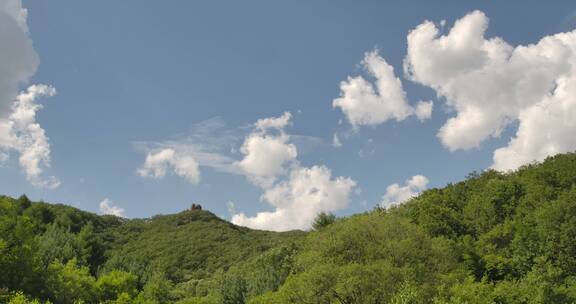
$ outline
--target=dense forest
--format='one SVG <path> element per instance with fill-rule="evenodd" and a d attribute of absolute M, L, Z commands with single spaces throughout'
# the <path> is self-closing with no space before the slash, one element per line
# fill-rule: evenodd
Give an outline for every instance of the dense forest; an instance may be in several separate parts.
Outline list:
<path fill-rule="evenodd" d="M 177 214 L 157 216 L 147 219 L 129 219 L 91 214 L 68 206 L 29 201 L 25 195 L 18 198 L 0 197 L 0 302 L 7 303 L 331 303 L 576 303 L 576 154 L 565 154 L 552 157 L 541 164 L 528 165 L 508 174 L 491 171 L 470 174 L 465 181 L 428 191 L 400 206 L 388 209 L 376 208 L 368 212 L 344 218 L 336 218 L 328 214 L 319 214 L 311 232 L 296 231 L 281 233 L 258 231 L 236 226 L 208 212 L 194 208 Z"/>

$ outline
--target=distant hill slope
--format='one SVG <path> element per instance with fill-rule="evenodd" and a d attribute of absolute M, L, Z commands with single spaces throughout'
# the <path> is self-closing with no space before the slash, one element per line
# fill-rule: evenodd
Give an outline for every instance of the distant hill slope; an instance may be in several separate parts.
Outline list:
<path fill-rule="evenodd" d="M 232 267 L 253 261 L 275 250 L 282 254 L 292 254 L 303 240 L 306 231 L 276 232 L 255 230 L 235 225 L 218 217 L 209 211 L 189 209 L 176 214 L 160 215 L 145 219 L 128 219 L 107 215 L 98 215 L 65 205 L 40 202 L 30 202 L 25 196 L 15 199 L 0 195 L 0 301 L 1 303 L 3 290 L 22 290 L 37 297 L 50 298 L 54 301 L 67 302 L 55 295 L 49 286 L 37 287 L 46 283 L 42 269 L 48 267 L 53 260 L 66 264 L 73 259 L 78 267 L 84 266 L 95 276 L 120 270 L 135 275 L 138 289 L 159 278 L 168 283 L 177 295 L 182 288 L 186 294 L 192 286 L 195 293 L 207 295 L 209 290 L 216 288 L 213 283 L 223 278 L 222 274 Z M 3 240 L 11 240 L 15 245 L 33 247 L 38 256 L 33 256 L 34 252 L 29 252 L 31 261 L 18 261 L 22 256 L 20 249 L 13 252 L 21 256 L 3 260 Z M 15 235 L 14 227 L 23 222 L 27 223 L 25 228 L 30 244 L 26 244 L 22 234 Z M 25 263 L 31 263 L 27 269 L 20 267 L 19 273 L 9 274 L 1 271 Z"/>
<path fill-rule="evenodd" d="M 281 233 L 255 230 L 237 226 L 219 218 L 210 212 L 201 210 L 187 210 L 176 214 L 155 216 L 150 219 L 138 219 L 130 220 L 108 231 L 112 237 L 111 247 L 107 252 L 107 261 L 104 266 L 104 270 L 111 269 L 122 269 L 138 275 L 144 279 L 149 273 L 149 269 L 154 269 L 166 273 L 169 279 L 175 282 L 181 282 L 193 279 L 201 279 L 220 269 L 226 270 L 233 265 L 237 264 L 268 250 L 273 247 L 302 240 L 305 233 L 301 231 L 297 231 Z"/>

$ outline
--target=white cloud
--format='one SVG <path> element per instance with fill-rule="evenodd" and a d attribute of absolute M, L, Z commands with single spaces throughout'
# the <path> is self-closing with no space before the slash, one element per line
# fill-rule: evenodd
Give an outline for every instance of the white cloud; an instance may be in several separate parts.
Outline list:
<path fill-rule="evenodd" d="M 276 117 L 267 118 L 256 120 L 258 121 L 254 124 L 256 128 L 261 130 L 274 129 L 282 130 L 286 127 L 291 123 L 290 121 L 292 116 L 290 112 L 284 112 L 282 116 Z"/>
<path fill-rule="evenodd" d="M 432 113 L 433 109 L 433 102 L 431 101 L 419 101 L 415 109 L 415 114 L 420 121 L 423 121 L 431 118 Z"/>
<path fill-rule="evenodd" d="M 49 140 L 45 133 L 44 129 L 36 122 L 36 113 L 43 107 L 36 103 L 36 99 L 43 96 L 53 96 L 56 92 L 54 88 L 46 85 L 32 85 L 28 89 L 17 96 L 12 108 L 12 114 L 7 118 L 0 118 L 0 150 L 3 150 L 4 160 L 8 158 L 7 152 L 14 151 L 19 153 L 19 163 L 25 174 L 28 181 L 34 186 L 42 188 L 54 189 L 60 185 L 60 181 L 54 176 L 44 177 L 42 176 L 44 169 L 50 167 L 50 147 Z"/>
<path fill-rule="evenodd" d="M 245 157 L 237 164 L 250 180 L 264 190 L 261 200 L 273 206 L 275 210 L 271 212 L 259 212 L 253 217 L 247 216 L 243 213 L 234 214 L 231 221 L 235 224 L 257 229 L 280 231 L 299 229 L 309 229 L 318 212 L 339 210 L 347 206 L 350 193 L 356 184 L 352 179 L 342 177 L 332 178 L 330 170 L 324 166 L 314 166 L 310 168 L 300 167 L 297 161 L 298 152 L 296 146 L 288 141 L 293 137 L 285 133 L 284 128 L 290 124 L 290 113 L 285 113 L 281 117 L 261 119 L 256 122 L 254 131 L 246 137 L 241 150 Z M 271 134 L 270 129 L 274 129 L 277 134 Z M 288 170 L 289 176 L 285 175 Z"/>
<path fill-rule="evenodd" d="M 284 129 L 291 124 L 291 115 L 287 112 L 280 116 L 261 119 L 255 123 L 249 133 L 242 136 L 223 129 L 224 124 L 220 119 L 207 121 L 193 127 L 191 133 L 186 139 L 151 143 L 136 143 L 136 148 L 146 151 L 148 155 L 142 167 L 137 171 L 140 176 L 154 178 L 162 178 L 175 169 L 179 158 L 190 155 L 201 166 L 213 167 L 223 172 L 243 175 L 252 183 L 258 186 L 263 192 L 261 199 L 275 208 L 274 212 L 261 212 L 252 218 L 241 212 L 237 213 L 233 202 L 228 202 L 227 207 L 235 224 L 259 229 L 278 230 L 306 229 L 310 227 L 317 213 L 324 211 L 335 211 L 348 206 L 348 198 L 356 183 L 349 178 L 339 177 L 332 177 L 329 169 L 323 166 L 316 166 L 309 168 L 300 167 L 297 158 L 299 152 L 297 146 L 309 147 L 318 145 L 318 139 L 307 136 L 288 135 Z M 241 158 L 237 160 L 231 155 L 239 151 Z"/>
<path fill-rule="evenodd" d="M 301 152 L 305 154 L 323 144 L 322 140 L 316 137 L 302 135 L 286 134 L 284 128 L 291 124 L 291 115 L 288 111 L 279 116 L 260 119 L 248 129 L 244 126 L 230 129 L 220 117 L 216 117 L 194 124 L 190 131 L 171 140 L 155 141 L 146 141 L 132 142 L 135 150 L 148 154 L 157 152 L 166 149 L 174 150 L 176 154 L 193 158 L 201 168 L 206 167 L 221 172 L 240 175 L 250 175 L 252 182 L 271 180 L 276 174 L 265 174 L 265 169 L 258 168 L 259 164 L 253 162 L 249 157 L 254 157 L 255 153 L 263 152 L 267 149 L 277 150 L 272 152 L 285 153 L 285 160 L 281 162 L 280 168 L 275 172 L 281 175 L 286 173 L 286 167 L 294 159 L 293 155 Z M 264 155 L 267 163 L 271 163 L 270 169 L 279 167 L 274 165 L 278 160 L 277 155 L 273 153 L 269 155 Z M 265 176 L 261 176 L 257 173 L 263 173 Z M 243 166 L 239 166 L 243 160 Z M 242 147 L 246 148 L 243 153 Z"/>
<path fill-rule="evenodd" d="M 113 202 L 110 199 L 106 198 L 100 202 L 99 205 L 99 209 L 102 214 L 113 215 L 114 215 L 118 217 L 124 217 L 124 209 L 118 206 L 115 206 Z"/>
<path fill-rule="evenodd" d="M 200 180 L 200 173 L 198 164 L 195 159 L 188 155 L 181 155 L 172 149 L 164 149 L 162 150 L 148 153 L 144 165 L 136 171 L 141 177 L 145 177 L 159 179 L 164 177 L 170 169 L 177 175 L 184 178 L 193 184 L 197 184 Z"/>
<path fill-rule="evenodd" d="M 39 63 L 38 56 L 34 50 L 32 40 L 30 39 L 26 22 L 27 13 L 26 9 L 22 8 L 22 2 L 19 0 L 3 0 L 0 4 L 0 43 L 2 46 L 2 51 L 0 54 L 0 118 L 5 118 L 9 115 L 10 107 L 14 101 L 19 89 L 22 84 L 26 84 L 35 73 Z"/>
<path fill-rule="evenodd" d="M 154 153 L 149 153 L 146 158 L 144 165 L 137 171 L 140 176 L 144 177 L 157 178 L 155 179 L 163 178 L 166 174 L 172 161 L 174 158 L 174 150 L 170 149 L 165 149 Z"/>
<path fill-rule="evenodd" d="M 572 76 L 558 80 L 558 85 L 553 95 L 547 97 L 539 104 L 521 111 L 519 115 L 520 124 L 516 134 L 507 147 L 497 149 L 494 153 L 494 163 L 492 167 L 498 170 L 511 170 L 535 160 L 540 161 L 551 155 L 576 150 L 576 77 Z"/>
<path fill-rule="evenodd" d="M 400 79 L 395 76 L 393 67 L 386 62 L 376 51 L 365 53 L 365 57 L 362 63 L 364 68 L 371 76 L 375 78 L 375 85 L 363 78 L 362 76 L 350 77 L 345 81 L 340 83 L 341 96 L 333 101 L 333 107 L 339 107 L 343 112 L 350 123 L 355 127 L 366 125 L 374 125 L 381 124 L 389 120 L 394 119 L 400 122 L 409 116 L 415 114 L 415 110 L 408 102 L 406 98 L 406 93 L 403 88 Z M 427 112 L 418 117 L 422 119 L 430 116 Z"/>
<path fill-rule="evenodd" d="M 197 162 L 199 167 L 209 167 L 221 172 L 237 174 L 243 174 L 240 168 L 235 164 L 236 160 L 229 155 L 234 154 L 244 138 L 238 129 L 227 129 L 224 121 L 219 117 L 215 117 L 210 119 L 194 124 L 188 134 L 184 137 L 174 139 L 155 142 L 134 142 L 133 144 L 136 150 L 149 154 L 167 149 L 174 150 L 175 155 L 191 157 Z"/>
<path fill-rule="evenodd" d="M 516 122 L 519 126 L 516 133 L 507 146 L 495 151 L 493 167 L 500 170 L 513 169 L 523 164 L 557 153 L 576 150 L 576 137 L 570 135 L 576 133 L 574 119 L 576 93 L 573 88 L 576 71 L 576 31 L 546 36 L 536 44 L 512 46 L 500 38 L 485 38 L 485 32 L 488 26 L 488 18 L 481 11 L 474 11 L 457 21 L 447 34 L 440 36 L 440 30 L 430 21 L 424 22 L 408 34 L 408 52 L 405 62 L 405 74 L 414 81 L 433 88 L 439 96 L 444 97 L 448 106 L 455 110 L 455 116 L 449 119 L 437 134 L 447 149 L 453 150 L 474 148 L 490 137 L 499 137 L 505 128 Z"/>
<path fill-rule="evenodd" d="M 324 166 L 314 166 L 310 168 L 294 168 L 291 172 L 289 179 L 268 188 L 262 196 L 262 200 L 273 206 L 275 210 L 271 212 L 259 212 L 253 217 L 248 217 L 243 213 L 235 214 L 232 219 L 233 224 L 245 226 L 255 229 L 260 229 L 278 231 L 283 231 L 297 229 L 309 229 L 316 215 L 320 212 L 329 212 L 339 210 L 347 206 L 350 194 L 356 184 L 352 179 L 342 177 L 332 178 L 330 170 Z"/>
<path fill-rule="evenodd" d="M 290 113 L 285 113 L 281 117 L 261 119 L 257 121 L 255 125 L 256 129 L 246 137 L 241 149 L 245 157 L 237 164 L 243 171 L 254 183 L 263 187 L 267 187 L 274 183 L 278 176 L 285 173 L 285 164 L 295 159 L 298 155 L 296 145 L 288 143 L 289 137 L 282 129 L 290 123 Z M 267 130 L 271 128 L 277 129 L 280 134 L 270 134 Z"/>
<path fill-rule="evenodd" d="M 289 161 L 297 157 L 297 148 L 292 144 L 287 143 L 288 136 L 284 135 L 279 136 L 275 136 L 263 134 L 253 134 L 246 138 L 241 150 L 245 156 L 238 164 L 251 179 L 258 184 L 268 185 L 274 182 L 277 176 L 285 172 L 284 164 Z"/>
<path fill-rule="evenodd" d="M 34 102 L 36 98 L 42 96 L 51 96 L 55 94 L 54 88 L 43 85 L 31 85 L 28 90 L 17 95 L 21 86 L 27 84 L 29 80 L 35 73 L 39 63 L 38 56 L 34 50 L 32 41 L 29 35 L 27 23 L 27 10 L 23 8 L 21 0 L 5 0 L 0 3 L 0 42 L 2 49 L 0 56 L 0 162 L 6 162 L 9 158 L 9 152 L 13 151 L 19 153 L 19 163 L 29 181 L 33 186 L 52 189 L 58 187 L 60 183 L 56 177 L 42 177 L 43 169 L 50 166 L 50 147 L 44 130 L 36 121 L 36 112 L 42 107 Z"/>
<path fill-rule="evenodd" d="M 426 189 L 429 182 L 428 178 L 422 175 L 416 175 L 411 178 L 407 180 L 404 186 L 400 186 L 400 185 L 396 183 L 388 186 L 385 194 L 382 199 L 381 206 L 384 208 L 386 208 L 403 203 L 416 196 L 420 194 L 420 192 Z"/>
<path fill-rule="evenodd" d="M 162 178 L 173 164 L 162 159 L 174 157 L 166 152 L 154 158 L 152 156 L 166 149 L 174 151 L 176 158 L 188 157 L 194 160 L 199 167 L 208 167 L 221 172 L 248 176 L 250 181 L 260 186 L 269 185 L 280 175 L 286 175 L 288 164 L 294 161 L 298 153 L 297 146 L 305 151 L 313 149 L 322 143 L 319 139 L 311 136 L 291 135 L 286 134 L 283 128 L 290 125 L 291 114 L 287 112 L 278 117 L 259 119 L 249 131 L 245 128 L 227 128 L 225 123 L 219 116 L 193 125 L 189 133 L 184 137 L 156 142 L 133 142 L 135 149 L 150 155 L 149 166 L 144 165 L 138 170 L 142 172 L 139 176 Z"/>

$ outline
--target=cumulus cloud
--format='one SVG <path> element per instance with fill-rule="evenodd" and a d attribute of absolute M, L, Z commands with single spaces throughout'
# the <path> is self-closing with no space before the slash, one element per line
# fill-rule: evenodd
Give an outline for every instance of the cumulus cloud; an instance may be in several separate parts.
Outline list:
<path fill-rule="evenodd" d="M 314 166 L 310 168 L 294 168 L 291 172 L 288 180 L 278 183 L 266 190 L 261 199 L 276 209 L 270 212 L 259 212 L 253 217 L 248 217 L 243 213 L 235 214 L 231 220 L 235 224 L 252 228 L 277 231 L 283 231 L 297 229 L 309 229 L 316 215 L 321 212 L 329 212 L 338 210 L 347 206 L 350 193 L 356 184 L 352 179 L 343 177 L 332 178 L 330 170 L 324 166 Z"/>
<path fill-rule="evenodd" d="M 488 26 L 488 18 L 481 11 L 475 11 L 454 22 L 454 26 L 446 34 L 440 35 L 440 29 L 433 23 L 427 20 L 408 34 L 408 50 L 404 66 L 406 75 L 412 80 L 435 90 L 455 112 L 454 117 L 450 118 L 439 131 L 438 136 L 444 145 L 451 150 L 476 148 L 489 137 L 499 137 L 504 129 L 513 123 L 518 123 L 519 127 L 507 146 L 495 151 L 493 167 L 500 170 L 513 169 L 528 162 L 542 159 L 549 155 L 576 149 L 574 119 L 576 96 L 573 86 L 576 73 L 576 31 L 546 36 L 536 44 L 512 46 L 499 37 L 485 38 L 485 32 Z"/>
<path fill-rule="evenodd" d="M 276 117 L 272 117 L 268 118 L 260 119 L 255 123 L 255 127 L 260 130 L 264 130 L 273 129 L 283 130 L 286 126 L 290 125 L 291 121 L 290 121 L 292 116 L 290 112 L 284 112 L 282 116 Z"/>
<path fill-rule="evenodd" d="M 19 163 L 26 176 L 27 180 L 36 187 L 52 189 L 57 188 L 60 184 L 60 182 L 55 176 L 43 177 L 43 172 L 45 168 L 49 168 L 51 159 L 49 139 L 46 135 L 44 130 L 36 121 L 36 113 L 43 107 L 35 102 L 39 97 L 46 96 L 53 96 L 56 92 L 54 88 L 46 85 L 32 85 L 28 89 L 17 96 L 12 108 L 12 114 L 7 118 L 0 118 L 0 150 L 4 151 L 2 156 L 5 160 L 9 157 L 7 152 L 14 151 L 19 154 Z"/>
<path fill-rule="evenodd" d="M 99 205 L 99 209 L 102 214 L 113 215 L 119 217 L 124 217 L 124 209 L 118 206 L 115 206 L 113 202 L 110 199 L 106 198 L 100 202 Z"/>
<path fill-rule="evenodd" d="M 255 124 L 255 130 L 246 137 L 240 151 L 244 154 L 244 158 L 237 164 L 251 180 L 256 184 L 265 187 L 269 186 L 274 183 L 277 177 L 285 172 L 285 164 L 297 158 L 297 150 L 295 145 L 288 142 L 289 136 L 284 132 L 284 128 L 290 123 L 291 114 L 287 112 L 282 116 L 257 120 Z M 269 129 L 276 129 L 278 134 L 271 134 Z"/>
<path fill-rule="evenodd" d="M 148 153 L 145 162 L 142 167 L 137 170 L 137 173 L 142 177 L 158 179 L 165 177 L 167 173 L 171 171 L 175 174 L 186 179 L 188 181 L 193 184 L 197 184 L 200 180 L 200 173 L 198 164 L 194 158 L 188 155 L 182 155 L 176 152 L 172 149 L 164 149 L 162 150 Z"/>
<path fill-rule="evenodd" d="M 377 125 L 393 119 L 397 121 L 401 121 L 414 114 L 420 113 L 418 118 L 422 120 L 430 117 L 432 106 L 421 105 L 420 112 L 418 112 L 407 102 L 406 93 L 399 78 L 395 76 L 393 67 L 384 60 L 376 51 L 372 51 L 365 54 L 362 64 L 369 75 L 375 79 L 375 85 L 361 76 L 351 77 L 340 83 L 340 97 L 333 100 L 333 107 L 337 107 L 342 110 L 350 124 L 356 127 L 367 125 Z"/>
<path fill-rule="evenodd" d="M 431 118 L 432 113 L 433 109 L 433 102 L 431 101 L 419 101 L 416 106 L 415 110 L 415 114 L 420 121 L 423 121 Z"/>
<path fill-rule="evenodd" d="M 52 189 L 58 187 L 60 183 L 56 177 L 42 177 L 43 170 L 50 166 L 50 146 L 44 130 L 36 121 L 36 112 L 43 107 L 35 103 L 36 99 L 41 96 L 51 96 L 55 94 L 55 89 L 44 85 L 34 85 L 18 95 L 19 88 L 28 81 L 35 73 L 39 63 L 38 56 L 35 51 L 27 28 L 27 10 L 23 8 L 21 0 L 5 0 L 0 3 L 0 41 L 2 48 L 0 55 L 0 162 L 7 162 L 10 152 L 19 153 L 19 163 L 29 182 L 34 186 Z"/>
<path fill-rule="evenodd" d="M 576 76 L 559 79 L 553 95 L 545 97 L 543 101 L 539 104 L 521 111 L 519 118 L 520 123 L 516 135 L 511 140 L 508 146 L 495 150 L 493 159 L 494 163 L 492 167 L 498 170 L 508 170 L 513 169 L 536 160 L 540 161 L 551 155 L 576 150 Z"/>
<path fill-rule="evenodd" d="M 347 206 L 350 193 L 356 184 L 352 179 L 341 177 L 332 178 L 330 170 L 326 166 L 301 167 L 297 161 L 298 152 L 296 146 L 288 141 L 293 138 L 285 132 L 284 128 L 290 124 L 291 114 L 285 112 L 282 116 L 262 119 L 258 120 L 252 133 L 246 137 L 241 149 L 245 157 L 237 164 L 248 178 L 264 190 L 261 200 L 271 205 L 275 211 L 267 212 L 260 212 L 251 218 L 243 213 L 233 214 L 232 223 L 257 229 L 280 231 L 299 229 L 308 229 L 319 212 L 326 212 L 338 210 Z"/>
<path fill-rule="evenodd" d="M 0 42 L 2 45 L 2 51 L 0 54 L 0 118 L 8 116 L 15 98 L 21 85 L 26 83 L 35 73 L 39 63 L 38 56 L 34 50 L 32 41 L 29 36 L 26 20 L 27 16 L 27 10 L 23 8 L 21 0 L 5 0 L 0 3 Z"/>
<path fill-rule="evenodd" d="M 308 136 L 288 135 L 283 129 L 291 124 L 291 115 L 288 111 L 279 116 L 260 119 L 252 125 L 248 131 L 244 128 L 227 128 L 223 120 L 217 117 L 195 124 L 186 137 L 158 142 L 135 142 L 134 146 L 148 155 L 145 162 L 138 172 L 141 177 L 163 178 L 171 168 L 178 169 L 183 160 L 188 159 L 191 164 L 193 159 L 199 167 L 207 167 L 222 172 L 247 176 L 253 183 L 260 186 L 271 185 L 279 175 L 285 175 L 289 163 L 296 159 L 297 153 L 296 145 L 306 148 L 311 148 L 318 145 L 318 139 Z"/>
<path fill-rule="evenodd" d="M 416 196 L 420 195 L 420 192 L 426 189 L 429 182 L 428 178 L 422 175 L 416 175 L 407 180 L 404 186 L 400 186 L 400 185 L 396 183 L 388 186 L 385 194 L 382 199 L 381 206 L 385 208 L 401 204 Z"/>
<path fill-rule="evenodd" d="M 177 140 L 154 143 L 136 143 L 137 148 L 147 151 L 146 161 L 137 172 L 140 176 L 159 179 L 173 171 L 179 176 L 179 169 L 179 160 L 186 156 L 197 161 L 197 165 L 190 176 L 194 176 L 199 166 L 212 167 L 224 172 L 242 175 L 262 190 L 261 200 L 274 208 L 273 212 L 260 212 L 253 216 L 249 216 L 244 213 L 236 211 L 234 202 L 230 201 L 226 204 L 234 224 L 260 229 L 279 231 L 297 229 L 308 229 L 319 212 L 335 211 L 348 206 L 349 196 L 356 184 L 353 180 L 347 177 L 332 177 L 331 171 L 326 166 L 301 167 L 297 159 L 299 152 L 297 147 L 318 145 L 314 137 L 290 135 L 284 129 L 291 124 L 291 114 L 287 112 L 277 117 L 258 119 L 242 137 L 234 132 L 224 131 L 222 120 L 210 120 L 194 127 L 189 137 L 184 140 Z"/>
<path fill-rule="evenodd" d="M 263 134 L 253 134 L 246 138 L 241 150 L 245 156 L 238 164 L 244 171 L 251 178 L 258 184 L 269 184 L 273 182 L 279 174 L 284 173 L 284 164 L 289 161 L 295 159 L 297 155 L 296 147 L 293 144 L 287 143 L 287 136 L 283 135 L 279 136 L 275 136 Z"/>

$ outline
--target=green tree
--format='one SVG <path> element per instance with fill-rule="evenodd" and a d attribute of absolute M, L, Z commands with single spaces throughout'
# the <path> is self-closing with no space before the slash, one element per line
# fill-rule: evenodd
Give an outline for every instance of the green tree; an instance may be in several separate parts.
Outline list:
<path fill-rule="evenodd" d="M 246 299 L 247 289 L 246 282 L 242 276 L 238 275 L 225 275 L 220 287 L 220 292 L 221 300 L 223 304 L 242 304 L 246 303 Z"/>
<path fill-rule="evenodd" d="M 17 292 L 10 298 L 8 304 L 40 304 L 40 301 L 37 299 L 30 299 L 27 297 L 21 292 Z"/>
<path fill-rule="evenodd" d="M 78 244 L 76 236 L 67 229 L 54 223 L 47 226 L 45 233 L 38 237 L 39 254 L 42 258 L 43 264 L 46 269 L 52 262 L 57 261 L 64 263 L 64 264 L 73 259 L 80 262 L 80 264 L 84 264 Z"/>
<path fill-rule="evenodd" d="M 100 276 L 95 284 L 100 299 L 104 301 L 116 300 L 117 301 L 121 300 L 127 296 L 131 298 L 135 297 L 138 292 L 137 286 L 138 278 L 134 275 L 127 272 L 116 270 L 115 270 Z"/>
<path fill-rule="evenodd" d="M 168 280 L 163 272 L 156 271 L 152 275 L 148 281 L 143 288 L 143 290 L 139 296 L 139 301 L 143 303 L 169 303 L 171 299 L 170 298 L 170 291 L 173 286 L 172 282 Z"/>
<path fill-rule="evenodd" d="M 55 303 L 72 304 L 81 301 L 89 303 L 95 303 L 97 296 L 95 285 L 95 279 L 91 276 L 88 268 L 83 266 L 78 266 L 76 259 L 72 259 L 65 264 L 63 264 L 57 260 L 51 263 L 48 268 L 48 276 L 46 284 L 50 294 L 50 298 L 54 300 Z"/>
<path fill-rule="evenodd" d="M 30 207 L 32 203 L 31 202 L 26 195 L 22 195 L 16 200 L 16 204 L 18 209 L 18 214 L 22 214 L 26 209 Z"/>
<path fill-rule="evenodd" d="M 37 254 L 37 244 L 34 239 L 33 226 L 32 222 L 27 217 L 17 216 L 13 211 L 15 206 L 10 202 L 5 201 L 0 206 L 0 288 L 6 288 L 9 290 L 20 290 L 25 292 L 26 294 L 37 295 L 42 291 L 42 285 L 39 258 Z"/>
<path fill-rule="evenodd" d="M 91 221 L 87 223 L 89 224 L 84 225 L 76 236 L 76 243 L 78 255 L 77 258 L 82 261 L 83 265 L 88 265 L 90 268 L 92 274 L 95 274 L 98 268 L 105 262 L 105 258 L 104 253 L 105 250 L 103 242 L 101 238 L 95 231 L 94 226 Z"/>
<path fill-rule="evenodd" d="M 312 226 L 313 230 L 320 230 L 330 225 L 336 221 L 336 217 L 333 213 L 320 212 L 315 218 L 313 223 Z"/>

